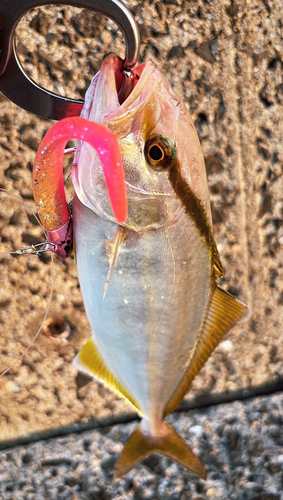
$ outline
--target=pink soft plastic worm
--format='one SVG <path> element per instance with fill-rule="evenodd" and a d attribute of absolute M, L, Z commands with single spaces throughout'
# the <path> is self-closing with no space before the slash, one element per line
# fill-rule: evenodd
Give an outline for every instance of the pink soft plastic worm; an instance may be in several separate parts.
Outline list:
<path fill-rule="evenodd" d="M 35 160 L 33 174 L 33 189 L 34 197 L 40 219 L 47 232 L 49 242 L 54 244 L 52 250 L 60 257 L 64 258 L 70 255 L 73 246 L 72 235 L 72 222 L 66 200 L 63 177 L 63 161 L 64 149 L 68 140 L 77 139 L 87 142 L 96 150 L 102 163 L 105 181 L 114 215 L 119 223 L 125 222 L 127 215 L 127 197 L 124 171 L 117 136 L 101 125 L 80 117 L 70 117 L 62 120 L 54 125 L 47 133 L 40 145 Z"/>

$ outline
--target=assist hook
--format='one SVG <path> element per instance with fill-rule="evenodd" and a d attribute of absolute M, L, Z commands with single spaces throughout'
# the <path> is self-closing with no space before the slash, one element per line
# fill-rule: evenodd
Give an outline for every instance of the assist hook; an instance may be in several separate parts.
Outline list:
<path fill-rule="evenodd" d="M 12 101 L 24 109 L 37 115 L 48 117 L 55 120 L 79 115 L 83 106 L 83 101 L 67 98 L 56 94 L 40 86 L 26 74 L 17 56 L 14 37 L 15 28 L 23 15 L 33 8 L 54 4 L 67 5 L 89 9 L 105 15 L 114 21 L 120 28 L 125 36 L 126 44 L 126 57 L 122 64 L 122 71 L 123 75 L 118 93 L 121 103 L 130 93 L 134 85 L 133 74 L 131 70 L 136 64 L 139 52 L 139 31 L 133 16 L 120 0 L 31 0 L 0 0 L 0 90 Z"/>

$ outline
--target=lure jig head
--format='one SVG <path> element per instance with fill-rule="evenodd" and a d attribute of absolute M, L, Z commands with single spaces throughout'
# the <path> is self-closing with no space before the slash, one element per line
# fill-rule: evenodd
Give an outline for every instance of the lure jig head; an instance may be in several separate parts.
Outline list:
<path fill-rule="evenodd" d="M 120 28 L 125 36 L 126 44 L 126 58 L 122 63 L 120 85 L 118 91 L 120 103 L 130 94 L 134 84 L 134 80 L 131 70 L 136 64 L 139 52 L 139 32 L 134 18 L 129 10 L 118 0 L 24 0 L 1 0 L 0 7 L 0 90 L 12 101 L 21 107 L 37 115 L 57 120 L 72 116 L 79 116 L 83 106 L 83 101 L 63 97 L 51 92 L 40 86 L 27 75 L 18 58 L 14 41 L 14 35 L 15 29 L 21 17 L 31 9 L 45 5 L 58 4 L 84 8 L 98 12 L 112 19 Z"/>

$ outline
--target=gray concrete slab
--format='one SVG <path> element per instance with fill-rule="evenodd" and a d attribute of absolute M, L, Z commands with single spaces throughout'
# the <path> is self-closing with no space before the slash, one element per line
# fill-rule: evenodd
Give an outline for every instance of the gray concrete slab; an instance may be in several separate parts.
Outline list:
<path fill-rule="evenodd" d="M 206 481 L 199 479 L 165 458 L 158 455 L 153 455 L 144 460 L 141 464 L 120 480 L 114 480 L 113 467 L 125 441 L 136 426 L 136 422 L 111 426 L 107 425 L 97 429 L 46 440 L 0 451 L 0 500 L 7 500 L 64 500 L 120 500 L 125 499 L 144 500 L 202 500 L 207 499 L 228 500 L 282 500 L 283 462 L 282 422 L 283 406 L 283 396 L 281 392 L 274 395 L 229 403 L 200 410 L 172 414 L 168 419 L 178 433 L 186 439 L 205 464 L 208 472 L 208 477 Z"/>

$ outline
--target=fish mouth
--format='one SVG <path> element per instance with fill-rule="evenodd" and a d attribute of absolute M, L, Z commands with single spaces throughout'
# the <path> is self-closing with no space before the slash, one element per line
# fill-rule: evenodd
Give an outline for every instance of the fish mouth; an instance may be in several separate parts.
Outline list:
<path fill-rule="evenodd" d="M 117 68 L 115 72 L 115 77 L 117 93 L 119 103 L 122 105 L 124 101 L 128 98 L 135 86 L 139 78 L 138 77 L 133 70 L 129 68 L 125 69 L 123 65 L 125 63 L 121 58 L 117 57 Z"/>

